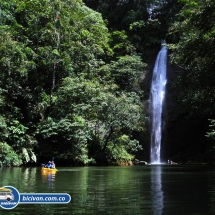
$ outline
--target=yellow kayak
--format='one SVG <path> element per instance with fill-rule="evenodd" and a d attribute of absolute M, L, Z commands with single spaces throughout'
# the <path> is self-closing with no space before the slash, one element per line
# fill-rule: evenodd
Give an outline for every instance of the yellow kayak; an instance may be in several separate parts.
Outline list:
<path fill-rule="evenodd" d="M 42 167 L 41 171 L 54 172 L 58 171 L 55 167 L 54 169 L 50 168 Z"/>

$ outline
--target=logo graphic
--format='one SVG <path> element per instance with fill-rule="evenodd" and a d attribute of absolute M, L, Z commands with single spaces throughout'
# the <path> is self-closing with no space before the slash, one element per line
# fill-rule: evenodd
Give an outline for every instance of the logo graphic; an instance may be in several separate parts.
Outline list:
<path fill-rule="evenodd" d="M 4 209 L 12 209 L 16 207 L 19 203 L 22 204 L 63 204 L 68 203 L 71 201 L 71 197 L 69 194 L 65 193 L 19 193 L 17 189 L 11 186 L 5 186 L 1 188 L 0 189 L 0 207 L 2 207 Z"/>
<path fill-rule="evenodd" d="M 5 186 L 1 188 L 0 189 L 0 206 L 5 209 L 11 209 L 15 208 L 18 204 L 19 203 L 20 195 L 17 189 L 11 186 Z"/>

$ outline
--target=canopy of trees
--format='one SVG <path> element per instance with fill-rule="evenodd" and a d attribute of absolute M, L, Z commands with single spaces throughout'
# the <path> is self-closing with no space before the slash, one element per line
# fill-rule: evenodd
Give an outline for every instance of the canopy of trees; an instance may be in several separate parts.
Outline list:
<path fill-rule="evenodd" d="M 174 23 L 173 21 L 168 30 L 168 35 L 174 42 L 169 45 L 169 49 L 172 51 L 171 58 L 171 62 L 182 68 L 184 72 L 176 78 L 172 89 L 177 95 L 174 99 L 182 106 L 181 110 L 177 113 L 179 117 L 186 116 L 186 120 L 195 122 L 195 124 L 201 125 L 201 129 L 207 133 L 206 136 L 214 138 L 214 130 L 209 130 L 210 119 L 215 118 L 215 108 L 214 104 L 215 100 L 214 87 L 215 75 L 214 71 L 215 65 L 214 59 L 215 55 L 215 2 L 211 0 L 205 1 L 198 0 L 192 1 L 180 0 L 182 1 L 177 1 L 183 5 L 180 11 L 176 14 Z M 213 145 L 205 139 L 203 144 L 207 146 L 208 150 L 207 153 L 208 159 L 214 159 Z M 210 124 L 214 125 L 213 119 Z M 200 148 L 201 154 L 204 152 Z"/>
<path fill-rule="evenodd" d="M 28 0 L 15 0 L 11 1 L 2 1 L 0 17 L 0 66 L 1 70 L 0 77 L 0 107 L 1 111 L 0 120 L 0 148 L 1 152 L 0 165 L 19 165 L 26 162 L 35 161 L 37 157 L 43 157 L 61 159 L 70 159 L 73 163 L 82 164 L 94 163 L 113 164 L 131 161 L 134 157 L 132 153 L 141 149 L 140 143 L 131 136 L 134 131 L 144 131 L 145 117 L 140 99 L 142 95 L 139 86 L 145 65 L 139 55 L 134 50 L 118 54 L 114 52 L 126 39 L 114 43 L 113 48 L 110 47 L 111 41 L 108 29 L 100 13 L 94 11 L 86 6 L 79 0 L 70 0 L 64 1 L 54 0 L 37 0 L 33 2 Z M 114 55 L 118 57 L 113 61 Z"/>
<path fill-rule="evenodd" d="M 205 129 L 205 135 L 213 141 L 215 135 L 213 130 L 215 115 L 214 97 L 215 67 L 214 63 L 215 43 L 215 4 L 213 0 L 204 1 L 200 0 L 168 0 L 164 1 L 148 0 L 105 1 L 97 0 L 10 0 L 2 0 L 0 6 L 0 155 L 0 165 L 13 166 L 18 166 L 41 157 L 61 159 L 68 159 L 77 164 L 118 164 L 133 160 L 135 152 L 142 149 L 141 145 L 133 134 L 137 132 L 144 132 L 146 128 L 147 114 L 143 105 L 143 93 L 140 86 L 143 79 L 147 61 L 153 52 L 159 48 L 161 39 L 167 39 L 170 56 L 170 62 L 184 70 L 174 81 L 171 90 L 174 94 L 174 99 L 180 106 L 179 111 L 170 116 L 172 123 L 183 116 L 188 120 L 194 120 L 198 123 L 203 123 Z M 213 151 L 213 145 L 209 145 L 209 151 Z"/>

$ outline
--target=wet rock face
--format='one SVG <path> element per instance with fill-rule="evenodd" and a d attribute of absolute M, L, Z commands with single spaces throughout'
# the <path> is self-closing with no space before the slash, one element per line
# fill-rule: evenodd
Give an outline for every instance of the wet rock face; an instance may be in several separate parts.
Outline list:
<path fill-rule="evenodd" d="M 165 118 L 166 116 L 166 127 L 164 133 L 163 145 L 164 147 L 164 157 L 167 159 L 172 159 L 177 161 L 175 162 L 182 162 L 188 160 L 204 159 L 203 155 L 207 147 L 205 134 L 207 130 L 207 120 L 194 119 L 188 117 L 189 112 L 178 115 L 183 109 L 183 103 L 175 103 L 175 98 L 179 92 L 175 92 L 172 85 L 176 77 L 180 76 L 184 72 L 183 69 L 168 64 L 168 71 L 167 75 L 168 77 L 166 97 L 166 103 L 165 107 L 166 111 Z M 181 89 L 182 94 L 183 89 Z"/>

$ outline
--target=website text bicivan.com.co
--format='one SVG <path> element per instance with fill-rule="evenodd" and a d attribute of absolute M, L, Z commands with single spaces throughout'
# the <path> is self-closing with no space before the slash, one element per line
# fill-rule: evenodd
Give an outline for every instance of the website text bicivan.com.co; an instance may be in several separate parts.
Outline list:
<path fill-rule="evenodd" d="M 62 193 L 57 194 L 57 193 L 52 194 L 48 193 L 47 194 L 45 193 L 35 194 L 37 193 L 23 193 L 21 194 L 20 195 L 20 199 L 19 203 L 66 203 L 70 202 L 71 198 L 69 194 Z"/>

